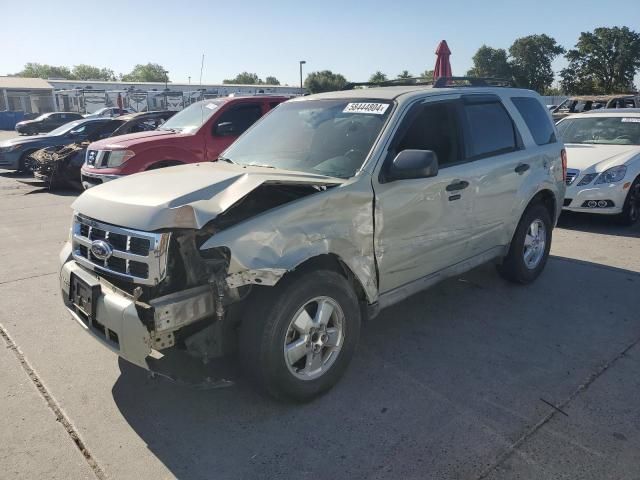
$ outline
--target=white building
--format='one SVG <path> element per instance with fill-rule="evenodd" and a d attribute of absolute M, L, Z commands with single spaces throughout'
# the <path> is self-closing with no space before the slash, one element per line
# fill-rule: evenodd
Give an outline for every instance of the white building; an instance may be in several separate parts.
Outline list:
<path fill-rule="evenodd" d="M 78 81 L 0 76 L 0 111 L 5 110 L 23 111 L 27 113 L 43 113 L 53 111 L 72 111 L 82 113 L 91 113 L 105 106 L 117 106 L 121 103 L 125 107 L 138 111 L 155 110 L 179 110 L 198 100 L 236 94 L 244 95 L 267 94 L 300 95 L 305 91 L 298 87 L 267 85 L 251 85 L 209 84 L 199 85 L 180 83 L 166 83 L 162 82 Z"/>

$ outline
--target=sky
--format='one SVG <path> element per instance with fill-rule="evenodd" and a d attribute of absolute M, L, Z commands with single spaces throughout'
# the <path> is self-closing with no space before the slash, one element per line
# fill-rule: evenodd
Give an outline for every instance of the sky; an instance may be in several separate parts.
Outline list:
<path fill-rule="evenodd" d="M 470 0 L 438 1 L 422 0 L 368 1 L 359 0 L 285 1 L 259 1 L 148 0 L 122 1 L 66 0 L 62 3 L 48 0 L 33 0 L 23 3 L 12 0 L 0 0 L 0 75 L 19 72 L 27 61 L 70 66 L 83 63 L 112 69 L 117 73 L 127 73 L 138 63 L 154 62 L 165 66 L 172 82 L 199 82 L 201 55 L 205 55 L 202 83 L 218 83 L 243 71 L 255 72 L 262 78 L 272 74 L 284 84 L 298 85 L 299 81 L 299 60 L 305 60 L 304 73 L 326 69 L 343 74 L 349 81 L 366 81 L 373 72 L 380 70 L 393 78 L 405 69 L 415 75 L 432 68 L 435 62 L 435 48 L 440 40 L 446 39 L 452 52 L 451 61 L 454 75 L 463 75 L 472 64 L 472 56 L 482 44 L 507 49 L 517 37 L 546 32 L 566 48 L 572 48 L 582 31 L 590 31 L 599 26 L 625 26 L 640 31 L 640 0 L 542 0 L 532 1 Z M 560 57 L 553 65 L 557 73 L 567 63 Z"/>

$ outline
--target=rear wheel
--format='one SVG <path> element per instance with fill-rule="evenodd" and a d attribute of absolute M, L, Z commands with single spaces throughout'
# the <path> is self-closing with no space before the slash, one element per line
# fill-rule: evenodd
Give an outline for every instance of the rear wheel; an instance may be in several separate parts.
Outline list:
<path fill-rule="evenodd" d="M 622 213 L 617 216 L 619 223 L 626 226 L 631 226 L 637 223 L 640 218 L 640 177 L 637 177 L 631 185 L 624 204 Z"/>
<path fill-rule="evenodd" d="M 535 280 L 545 267 L 548 258 L 552 236 L 552 224 L 549 212 L 543 204 L 537 203 L 527 208 L 518 225 L 510 246 L 509 251 L 502 264 L 497 266 L 499 273 L 506 279 L 515 283 L 526 284 Z"/>
<path fill-rule="evenodd" d="M 339 380 L 350 362 L 358 342 L 360 327 L 360 312 L 357 298 L 349 282 L 338 273 L 323 270 L 290 275 L 274 287 L 265 287 L 257 292 L 253 306 L 242 321 L 240 336 L 240 355 L 244 370 L 257 386 L 278 398 L 286 398 L 297 401 L 308 401 L 329 389 Z"/>

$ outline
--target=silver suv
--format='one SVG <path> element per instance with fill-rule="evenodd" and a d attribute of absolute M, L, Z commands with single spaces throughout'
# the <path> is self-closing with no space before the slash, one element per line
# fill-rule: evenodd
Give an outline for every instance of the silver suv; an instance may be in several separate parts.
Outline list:
<path fill-rule="evenodd" d="M 553 229 L 563 204 L 565 189 L 565 153 L 548 112 L 535 92 L 491 86 L 476 80 L 469 86 L 415 84 L 345 90 L 297 98 L 280 105 L 251 128 L 215 162 L 179 166 L 137 174 L 90 189 L 73 202 L 74 216 L 69 240 L 61 254 L 63 299 L 72 317 L 101 342 L 132 363 L 155 371 L 181 351 L 204 361 L 236 352 L 249 378 L 276 397 L 308 401 L 336 384 L 353 357 L 364 319 L 448 277 L 457 275 L 485 262 L 494 261 L 502 277 L 525 285 L 538 277 L 547 262 Z"/>

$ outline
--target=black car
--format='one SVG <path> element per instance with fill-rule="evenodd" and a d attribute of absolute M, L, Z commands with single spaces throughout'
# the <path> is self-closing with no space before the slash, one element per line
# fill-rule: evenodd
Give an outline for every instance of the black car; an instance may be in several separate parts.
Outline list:
<path fill-rule="evenodd" d="M 49 188 L 68 186 L 81 189 L 80 170 L 84 162 L 88 144 L 99 139 L 132 133 L 153 130 L 177 112 L 174 111 L 156 111 L 124 115 L 115 119 L 103 118 L 92 119 L 92 121 L 100 121 L 102 125 L 91 138 L 87 138 L 70 144 L 45 148 L 31 154 L 28 165 L 36 179 L 44 181 Z"/>
<path fill-rule="evenodd" d="M 15 129 L 19 134 L 33 135 L 39 133 L 49 132 L 61 126 L 74 120 L 83 119 L 82 115 L 78 113 L 68 112 L 53 112 L 43 114 L 32 120 L 27 120 L 19 122 L 15 125 Z"/>

